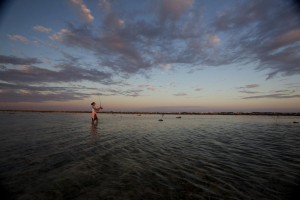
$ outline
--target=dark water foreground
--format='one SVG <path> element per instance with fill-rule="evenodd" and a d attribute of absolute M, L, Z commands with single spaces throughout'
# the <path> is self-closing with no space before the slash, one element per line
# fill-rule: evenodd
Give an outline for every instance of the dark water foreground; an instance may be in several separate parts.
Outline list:
<path fill-rule="evenodd" d="M 300 117 L 248 116 L 182 116 L 181 120 L 173 116 L 164 115 L 164 122 L 158 122 L 159 115 L 119 115 L 103 114 L 97 126 L 92 126 L 88 114 L 44 113 L 0 113 L 0 176 L 2 196 L 6 195 L 10 199 L 34 200 L 53 199 L 174 199 L 291 199 L 293 195 L 300 195 L 300 126 L 292 121 L 300 121 Z"/>

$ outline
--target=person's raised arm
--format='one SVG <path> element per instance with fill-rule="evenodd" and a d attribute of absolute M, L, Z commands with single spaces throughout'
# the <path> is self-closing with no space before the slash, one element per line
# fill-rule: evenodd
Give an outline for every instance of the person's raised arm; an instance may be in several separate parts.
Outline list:
<path fill-rule="evenodd" d="M 97 109 L 96 107 L 97 111 L 101 111 L 99 110 L 103 109 L 100 105 Z"/>

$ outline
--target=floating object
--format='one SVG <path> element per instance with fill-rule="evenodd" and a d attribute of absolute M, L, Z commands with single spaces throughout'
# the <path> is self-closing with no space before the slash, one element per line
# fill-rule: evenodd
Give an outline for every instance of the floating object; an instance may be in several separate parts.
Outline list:
<path fill-rule="evenodd" d="M 296 124 L 300 123 L 297 121 L 292 122 L 295 124 L 298 123 Z"/>
<path fill-rule="evenodd" d="M 162 116 L 158 121 L 163 121 L 163 119 L 162 119 L 164 115 L 163 113 Z"/>
<path fill-rule="evenodd" d="M 178 119 L 182 117 L 180 116 L 175 117 L 178 118 Z"/>

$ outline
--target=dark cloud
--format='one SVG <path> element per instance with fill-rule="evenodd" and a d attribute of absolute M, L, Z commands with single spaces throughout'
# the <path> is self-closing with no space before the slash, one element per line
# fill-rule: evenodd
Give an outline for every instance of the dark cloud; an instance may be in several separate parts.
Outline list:
<path fill-rule="evenodd" d="M 270 94 L 266 94 L 251 96 L 243 97 L 243 99 L 253 99 L 270 98 L 278 99 L 295 98 L 300 98 L 300 95 L 296 93 L 296 90 L 291 90 L 286 89 L 282 90 L 278 90 L 273 92 L 270 92 Z M 245 92 L 244 93 L 251 94 L 260 93 L 258 92 L 252 92 L 254 93 L 249 92 Z"/>
<path fill-rule="evenodd" d="M 187 9 L 193 5 L 193 0 L 164 0 L 160 1 L 156 1 L 155 3 L 157 3 L 159 11 L 160 22 L 164 24 L 166 21 L 170 21 L 173 22 L 177 20 L 182 15 L 187 11 Z"/>
<path fill-rule="evenodd" d="M 35 58 L 23 58 L 12 56 L 10 56 L 0 55 L 0 63 L 4 64 L 21 65 L 29 65 L 42 63 L 39 59 Z"/>
<path fill-rule="evenodd" d="M 94 95 L 109 96 L 114 96 L 119 95 L 131 97 L 135 97 L 142 96 L 144 91 L 143 89 L 133 89 L 115 88 L 109 87 L 111 88 L 102 88 L 100 93 L 99 88 L 95 87 L 88 87 L 79 85 L 73 86 L 69 84 L 60 86 L 49 86 L 41 85 L 39 86 L 27 84 L 21 83 L 23 84 L 3 83 L 0 82 L 0 102 L 34 102 L 57 101 L 82 100 L 86 98 L 90 97 Z"/>
<path fill-rule="evenodd" d="M 37 101 L 72 99 L 81 99 L 90 95 L 80 92 L 75 88 L 68 88 L 32 86 L 50 83 L 70 83 L 84 81 L 91 81 L 106 84 L 112 84 L 116 87 L 123 84 L 111 81 L 115 77 L 128 78 L 131 74 L 148 72 L 155 68 L 159 69 L 161 66 L 184 67 L 189 71 L 199 70 L 206 66 L 223 66 L 229 64 L 251 64 L 257 70 L 267 72 L 266 77 L 271 78 L 279 74 L 288 76 L 300 73 L 299 65 L 300 61 L 300 20 L 299 13 L 292 1 L 280 0 L 267 0 L 237 1 L 229 8 L 218 10 L 218 15 L 212 15 L 205 13 L 204 4 L 191 0 L 150 0 L 138 5 L 146 5 L 141 11 L 127 12 L 131 10 L 122 7 L 119 2 L 101 0 L 102 11 L 95 22 L 92 14 L 85 4 L 80 1 L 73 1 L 78 7 L 88 23 L 81 25 L 68 24 L 63 28 L 50 36 L 52 40 L 71 48 L 77 48 L 92 54 L 98 59 L 98 65 L 89 70 L 81 66 L 79 58 L 66 52 L 68 48 L 61 52 L 66 60 L 60 60 L 60 63 L 47 68 L 41 66 L 42 62 L 39 58 L 23 58 L 12 56 L 0 55 L 0 80 L 11 84 L 5 86 L 1 85 L 1 98 L 6 101 L 19 99 Z M 151 85 L 135 89 L 112 88 L 101 91 L 103 95 L 120 95 L 136 97 L 143 95 L 144 90 L 156 90 Z M 250 96 L 244 97 L 244 99 L 263 98 L 296 98 L 300 96 L 288 90 L 278 90 L 271 94 Z M 255 90 L 259 88 L 259 84 L 250 84 L 238 88 L 240 93 L 249 94 L 263 93 Z M 23 40 L 19 35 L 9 35 L 10 39 Z M 186 93 L 178 93 L 174 96 L 186 96 Z M 109 69 L 109 72 L 100 70 L 98 66 L 105 69 Z M 46 27 L 35 27 L 41 31 Z M 210 21 L 206 20 L 207 15 L 211 17 Z M 15 65 L 13 69 L 9 67 Z M 200 87 L 196 91 L 201 91 Z"/>
<path fill-rule="evenodd" d="M 278 91 L 274 91 L 277 93 L 289 92 L 291 90 L 276 90 Z"/>
<path fill-rule="evenodd" d="M 290 83 L 288 84 L 284 84 L 289 88 L 298 88 L 296 89 L 300 88 L 300 83 Z"/>
<path fill-rule="evenodd" d="M 269 95 L 265 95 L 251 96 L 245 97 L 242 99 L 255 99 L 268 98 L 279 99 L 294 98 L 300 98 L 300 95 L 294 95 L 278 94 L 267 94 Z"/>
<path fill-rule="evenodd" d="M 267 70 L 267 78 L 271 78 L 279 73 L 286 75 L 299 74 L 300 70 L 298 64 L 300 61 L 300 55 L 298 50 L 300 47 L 300 35 L 299 24 L 300 20 L 299 15 L 290 1 L 277 0 L 277 1 L 268 0 L 264 1 L 255 0 L 253 1 L 238 5 L 222 13 L 216 20 L 214 24 L 217 32 L 222 32 L 232 36 L 230 38 L 224 45 L 233 52 L 232 56 L 237 61 L 247 63 L 257 63 L 257 70 Z"/>
<path fill-rule="evenodd" d="M 251 63 L 255 65 L 257 70 L 266 70 L 268 79 L 280 73 L 286 75 L 299 74 L 300 55 L 298 50 L 300 46 L 300 32 L 299 25 L 300 19 L 295 7 L 290 1 L 278 0 L 264 0 L 242 1 L 233 5 L 230 9 L 224 9 L 209 23 L 203 20 L 205 15 L 203 6 L 195 1 L 171 0 L 165 0 L 156 2 L 155 6 L 149 7 L 146 12 L 128 13 L 128 10 L 123 10 L 112 1 L 102 1 L 102 18 L 101 29 L 95 32 L 92 25 L 76 26 L 70 24 L 59 32 L 51 36 L 51 38 L 68 46 L 80 48 L 88 50 L 97 56 L 101 65 L 122 73 L 130 73 L 144 72 L 165 64 L 173 64 L 173 66 L 185 66 L 189 70 L 202 68 L 204 66 L 220 66 L 235 63 Z M 150 2 L 146 6 L 153 5 L 153 1 Z"/>
<path fill-rule="evenodd" d="M 141 94 L 143 91 L 144 90 L 136 89 L 132 89 L 124 91 L 121 93 L 126 96 L 136 97 L 141 96 Z"/>
<path fill-rule="evenodd" d="M 237 88 L 242 89 L 250 89 L 259 87 L 259 84 L 250 84 L 243 86 Z"/>
<path fill-rule="evenodd" d="M 106 84 L 112 83 L 112 74 L 105 72 L 95 69 L 83 69 L 80 65 L 76 65 L 69 60 L 78 61 L 72 57 L 65 57 L 70 62 L 53 65 L 53 70 L 46 68 L 38 67 L 32 65 L 42 63 L 36 58 L 22 58 L 11 56 L 0 56 L 0 62 L 4 64 L 1 68 L 0 73 L 0 102 L 33 102 L 56 101 L 81 100 L 94 94 L 92 92 L 97 90 L 94 88 L 89 88 L 81 86 L 75 87 L 69 85 L 75 82 L 90 81 Z M 44 86 L 47 85 L 56 84 L 59 83 L 65 86 L 61 87 L 53 86 Z M 8 64 L 18 65 L 13 68 L 8 67 Z M 81 91 L 88 91 L 86 93 Z M 68 85 L 64 85 L 66 82 Z"/>
<path fill-rule="evenodd" d="M 12 83 L 44 83 L 69 82 L 79 82 L 84 80 L 97 82 L 107 84 L 111 82 L 111 74 L 94 69 L 85 69 L 75 66 L 71 64 L 61 64 L 56 66 L 59 70 L 57 71 L 47 69 L 33 66 L 23 66 L 16 69 L 5 69 L 0 72 L 0 79 Z"/>
<path fill-rule="evenodd" d="M 238 92 L 242 93 L 249 94 L 256 94 L 261 92 L 249 90 L 243 89 L 245 90 L 241 90 Z"/>
<path fill-rule="evenodd" d="M 250 84 L 240 87 L 238 87 L 240 93 L 250 94 L 254 94 L 259 93 L 261 92 L 255 91 L 254 92 L 253 88 L 258 88 L 259 86 L 259 84 Z"/>
<path fill-rule="evenodd" d="M 250 85 L 246 85 L 245 88 L 256 88 L 260 86 L 257 84 L 248 84 Z"/>
<path fill-rule="evenodd" d="M 100 61 L 102 66 L 108 67 L 116 71 L 120 71 L 130 73 L 134 73 L 142 69 L 149 68 L 150 64 L 147 60 L 143 58 L 142 50 L 139 50 L 134 42 L 130 40 L 123 36 L 121 32 L 112 32 L 102 35 L 94 35 L 91 30 L 89 26 L 77 27 L 72 26 L 74 25 L 69 25 L 68 28 L 63 31 L 52 36 L 51 38 L 64 44 L 68 46 L 76 47 L 88 50 L 96 55 Z"/>
<path fill-rule="evenodd" d="M 102 65 L 110 68 L 116 71 L 127 73 L 135 73 L 149 70 L 161 64 L 178 63 L 196 64 L 203 56 L 198 56 L 199 51 L 193 48 L 199 44 L 199 31 L 200 27 L 195 28 L 194 22 L 199 21 L 200 15 L 197 13 L 189 16 L 183 11 L 192 5 L 192 1 L 162 1 L 159 8 L 153 10 L 151 20 L 145 20 L 145 15 L 139 13 L 131 19 L 126 18 L 126 13 L 119 14 L 108 2 L 103 3 L 105 10 L 100 33 L 94 32 L 92 26 L 86 26 L 76 27 L 71 24 L 57 33 L 51 36 L 51 38 L 68 46 L 86 49 L 95 54 L 99 59 Z M 170 20 L 177 23 L 168 24 L 157 23 L 162 18 L 170 18 Z M 168 16 L 162 17 L 161 10 L 168 10 Z M 204 56 L 208 58 L 208 54 Z"/>
<path fill-rule="evenodd" d="M 35 86 L 20 84 L 16 84 L 0 83 L 1 94 L 0 97 L 0 102 L 34 102 L 57 101 L 81 100 L 90 96 L 90 93 L 78 92 L 82 90 L 87 88 L 73 87 L 61 87 L 39 86 Z"/>
<path fill-rule="evenodd" d="M 244 94 L 252 95 L 257 94 L 261 94 L 259 95 L 242 97 L 242 99 L 252 99 L 271 98 L 278 99 L 289 98 L 297 98 L 300 96 L 295 89 L 289 90 L 291 89 L 282 89 L 274 91 L 265 92 L 261 91 L 257 91 L 257 89 L 261 86 L 257 84 L 250 84 L 240 87 L 237 88 L 238 92 Z"/>
<path fill-rule="evenodd" d="M 185 93 L 177 93 L 172 95 L 176 96 L 187 96 L 187 94 Z"/>

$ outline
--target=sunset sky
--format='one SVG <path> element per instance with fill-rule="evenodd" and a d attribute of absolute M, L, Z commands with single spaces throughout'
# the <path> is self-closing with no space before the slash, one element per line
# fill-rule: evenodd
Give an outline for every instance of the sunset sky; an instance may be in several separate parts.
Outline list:
<path fill-rule="evenodd" d="M 100 102 L 106 111 L 216 112 L 220 111 L 249 112 L 259 111 L 280 112 L 300 112 L 300 11 L 298 6 L 291 1 L 284 0 L 121 0 L 12 0 L 1 3 L 0 18 L 0 109 L 47 110 L 89 110 L 91 101 Z"/>

